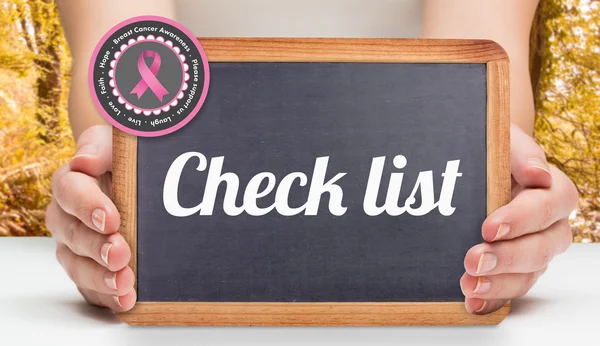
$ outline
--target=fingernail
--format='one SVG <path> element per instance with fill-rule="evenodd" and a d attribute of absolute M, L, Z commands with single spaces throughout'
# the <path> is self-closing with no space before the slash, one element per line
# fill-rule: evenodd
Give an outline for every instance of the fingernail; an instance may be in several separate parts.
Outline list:
<path fill-rule="evenodd" d="M 529 158 L 527 161 L 528 165 L 545 171 L 549 173 L 550 173 L 550 168 L 547 162 L 544 161 L 538 158 Z"/>
<path fill-rule="evenodd" d="M 482 305 L 479 309 L 475 311 L 477 313 L 482 312 L 486 307 L 488 303 L 487 300 L 485 300 Z"/>
<path fill-rule="evenodd" d="M 116 281 L 117 277 L 117 273 L 109 272 L 105 274 L 104 279 L 105 284 L 108 288 L 113 290 L 117 290 L 117 283 Z"/>
<path fill-rule="evenodd" d="M 111 243 L 105 243 L 107 244 L 103 244 L 101 248 L 101 258 L 107 267 L 109 266 L 108 255 L 109 257 L 109 252 L 113 244 Z"/>
<path fill-rule="evenodd" d="M 113 299 L 115 303 L 118 307 L 122 308 L 122 303 L 121 305 L 120 300 L 118 296 L 113 296 Z"/>
<path fill-rule="evenodd" d="M 510 229 L 510 225 L 505 223 L 502 223 L 499 227 L 496 235 L 494 239 L 492 240 L 494 241 L 498 240 L 504 237 L 509 233 Z"/>
<path fill-rule="evenodd" d="M 96 144 L 87 144 L 78 149 L 76 153 L 75 157 L 84 156 L 93 156 L 97 154 L 99 150 L 98 145 Z"/>
<path fill-rule="evenodd" d="M 490 253 L 483 253 L 480 257 L 477 269 L 476 274 L 486 273 L 492 270 L 496 267 L 497 263 L 497 258 L 494 254 Z"/>
<path fill-rule="evenodd" d="M 477 284 L 473 292 L 473 294 L 484 294 L 488 292 L 491 288 L 491 281 L 486 277 L 479 277 L 477 283 Z"/>
<path fill-rule="evenodd" d="M 95 209 L 92 214 L 92 221 L 94 225 L 100 232 L 104 232 L 105 222 L 105 212 L 101 209 Z"/>

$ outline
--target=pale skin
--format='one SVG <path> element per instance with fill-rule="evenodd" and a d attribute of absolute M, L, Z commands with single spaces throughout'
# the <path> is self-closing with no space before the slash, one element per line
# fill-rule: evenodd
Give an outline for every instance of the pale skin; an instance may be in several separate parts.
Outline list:
<path fill-rule="evenodd" d="M 565 174 L 547 163 L 544 152 L 532 139 L 534 108 L 528 69 L 528 47 L 529 31 L 538 0 L 426 0 L 424 4 L 423 35 L 432 38 L 483 38 L 495 40 L 505 48 L 511 60 L 511 166 L 513 184 L 511 202 L 489 215 L 482 225 L 483 242 L 469 249 L 464 260 L 465 272 L 460 280 L 467 312 L 485 314 L 498 310 L 508 300 L 525 295 L 545 271 L 550 261 L 569 247 L 572 237 L 567 218 L 576 205 L 578 196 L 575 186 Z M 73 58 L 72 83 L 69 106 L 70 121 L 77 144 L 77 153 L 71 161 L 58 169 L 53 178 L 53 199 L 47 210 L 47 225 L 57 242 L 56 257 L 89 303 L 120 311 L 130 310 L 135 305 L 134 272 L 127 266 L 131 256 L 130 249 L 118 231 L 120 219 L 118 211 L 110 198 L 112 154 L 111 130 L 95 108 L 87 87 L 87 68 L 94 46 L 108 29 L 124 19 L 143 14 L 153 14 L 174 18 L 174 5 L 168 0 L 128 0 L 79 1 L 57 0 Z"/>

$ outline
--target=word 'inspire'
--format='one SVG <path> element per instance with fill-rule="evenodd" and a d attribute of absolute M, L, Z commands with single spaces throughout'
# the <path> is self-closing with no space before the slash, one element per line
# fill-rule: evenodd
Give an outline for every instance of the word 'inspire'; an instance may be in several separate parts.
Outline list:
<path fill-rule="evenodd" d="M 275 210 L 283 216 L 304 215 L 317 215 L 322 195 L 329 193 L 329 212 L 336 216 L 344 215 L 348 208 L 343 205 L 343 190 L 338 182 L 348 173 L 339 173 L 325 182 L 329 157 L 318 157 L 315 163 L 306 203 L 299 207 L 290 207 L 288 199 L 292 186 L 296 183 L 302 187 L 308 185 L 308 176 L 301 172 L 293 172 L 287 175 L 277 184 L 275 174 L 268 172 L 258 173 L 251 179 L 245 189 L 241 207 L 235 204 L 240 183 L 237 174 L 230 172 L 222 172 L 224 156 L 211 158 L 209 168 L 207 158 L 199 152 L 188 152 L 177 157 L 171 165 L 166 175 L 163 192 L 163 203 L 167 212 L 176 217 L 186 217 L 198 213 L 205 216 L 212 215 L 220 183 L 226 183 L 226 188 L 223 203 L 223 210 L 227 215 L 236 216 L 245 212 L 253 216 L 261 216 Z M 377 202 L 386 157 L 374 157 L 372 162 L 363 202 L 363 211 L 370 216 L 376 216 L 385 212 L 391 216 L 398 216 L 405 213 L 415 216 L 422 216 L 437 208 L 441 215 L 448 216 L 453 214 L 455 209 L 451 204 L 457 177 L 462 177 L 462 173 L 458 172 L 460 160 L 447 161 L 445 172 L 441 174 L 443 180 L 438 201 L 435 201 L 433 171 L 420 172 L 411 193 L 403 205 L 398 205 L 404 173 L 396 172 L 391 174 L 384 204 L 378 207 Z M 204 171 L 208 168 L 207 178 L 201 203 L 192 207 L 182 207 L 178 200 L 179 183 L 184 166 L 192 158 L 200 159 L 196 171 Z M 275 191 L 274 203 L 266 207 L 258 207 L 257 200 L 268 195 Z M 393 166 L 400 170 L 406 166 L 408 160 L 402 155 L 397 155 L 393 160 Z M 416 195 L 420 192 L 421 204 L 417 207 L 412 207 L 416 202 Z M 267 186 L 261 189 L 265 181 Z"/>

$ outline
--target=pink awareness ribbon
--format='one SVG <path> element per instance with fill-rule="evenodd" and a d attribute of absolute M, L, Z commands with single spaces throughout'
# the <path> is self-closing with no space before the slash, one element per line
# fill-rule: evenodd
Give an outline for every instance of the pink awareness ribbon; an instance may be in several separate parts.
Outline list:
<path fill-rule="evenodd" d="M 156 75 L 160 69 L 161 61 L 160 55 L 156 51 L 150 50 L 145 50 L 139 57 L 137 63 L 138 70 L 141 76 L 141 79 L 129 94 L 137 94 L 138 98 L 139 99 L 149 87 L 155 95 L 162 102 L 163 97 L 169 93 L 161 84 L 156 77 Z M 149 69 L 144 59 L 149 57 L 154 58 Z"/>

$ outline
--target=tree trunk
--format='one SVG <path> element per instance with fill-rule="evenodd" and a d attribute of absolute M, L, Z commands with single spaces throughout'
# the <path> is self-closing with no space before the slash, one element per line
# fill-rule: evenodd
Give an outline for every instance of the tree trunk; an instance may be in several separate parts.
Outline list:
<path fill-rule="evenodd" d="M 37 79 L 37 101 L 36 118 L 42 127 L 38 135 L 41 139 L 48 143 L 56 141 L 59 137 L 59 127 L 60 123 L 59 116 L 59 111 L 62 89 L 61 79 L 60 58 L 56 51 L 56 47 L 48 50 L 48 55 L 52 60 L 36 60 L 36 65 L 39 75 Z"/>
<path fill-rule="evenodd" d="M 38 75 L 36 82 L 37 94 L 37 99 L 36 118 L 41 126 L 38 136 L 47 143 L 56 141 L 59 137 L 59 127 L 60 123 L 59 110 L 62 92 L 61 69 L 61 55 L 57 43 L 61 32 L 59 21 L 54 12 L 54 3 L 50 0 L 36 0 L 28 2 L 31 10 L 31 18 L 34 31 L 35 45 L 38 57 L 34 61 Z M 45 35 L 41 34 L 44 27 L 44 31 Z M 28 35 L 27 31 L 23 34 Z"/>
<path fill-rule="evenodd" d="M 530 49 L 529 62 L 531 82 L 536 105 L 536 109 L 538 109 L 537 100 L 539 100 L 539 84 L 542 72 L 542 59 L 544 50 L 545 34 L 545 20 L 543 12 L 542 0 L 541 0 L 536 12 L 532 25 L 530 36 Z"/>

